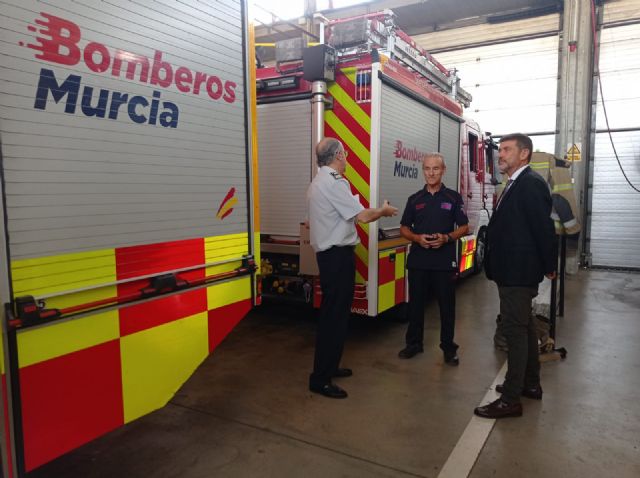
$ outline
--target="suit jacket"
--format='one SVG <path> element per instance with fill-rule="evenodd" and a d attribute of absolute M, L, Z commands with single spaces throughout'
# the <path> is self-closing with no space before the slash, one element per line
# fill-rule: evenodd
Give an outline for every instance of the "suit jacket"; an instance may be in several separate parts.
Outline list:
<path fill-rule="evenodd" d="M 550 216 L 552 208 L 552 201 L 548 186 L 545 180 L 530 168 L 526 168 L 520 174 L 507 191 L 490 220 L 487 231 L 487 248 L 485 262 L 486 276 L 501 286 L 514 286 L 537 287 L 542 280 L 545 274 L 555 271 L 557 267 L 557 246 L 553 222 Z"/>

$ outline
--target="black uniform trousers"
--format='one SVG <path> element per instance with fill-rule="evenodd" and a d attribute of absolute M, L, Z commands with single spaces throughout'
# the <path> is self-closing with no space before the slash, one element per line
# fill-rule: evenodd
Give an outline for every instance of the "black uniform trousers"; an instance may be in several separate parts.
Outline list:
<path fill-rule="evenodd" d="M 501 328 L 506 340 L 508 349 L 508 368 L 504 383 L 503 400 L 510 403 L 516 403 L 520 401 L 520 395 L 524 387 L 531 388 L 540 385 L 540 366 L 538 354 L 539 349 L 535 323 L 532 313 L 532 300 L 537 294 L 537 287 L 524 287 L 498 286 L 500 302 Z"/>
<path fill-rule="evenodd" d="M 322 294 L 322 300 L 318 319 L 314 363 L 314 368 L 310 378 L 310 386 L 322 386 L 329 383 L 339 366 L 348 330 L 348 325 L 355 284 L 355 261 L 354 246 L 334 246 L 329 249 L 316 254 L 319 269 Z"/>
<path fill-rule="evenodd" d="M 459 346 L 454 343 L 455 315 L 455 271 L 427 270 L 410 268 L 408 272 L 409 288 L 409 298 L 408 313 L 409 323 L 406 338 L 407 345 L 423 345 L 424 333 L 424 311 L 426 299 L 432 294 L 436 296 L 439 306 L 441 327 L 440 334 L 440 347 L 446 355 L 454 355 Z"/>

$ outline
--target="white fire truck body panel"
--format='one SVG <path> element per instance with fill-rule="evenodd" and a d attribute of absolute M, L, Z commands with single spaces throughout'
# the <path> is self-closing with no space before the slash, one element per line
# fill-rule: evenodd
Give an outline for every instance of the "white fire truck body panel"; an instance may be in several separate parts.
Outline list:
<path fill-rule="evenodd" d="M 247 199 L 244 86 L 242 51 L 243 33 L 237 2 L 226 1 L 204 16 L 193 5 L 161 2 L 155 5 L 128 3 L 126 9 L 101 2 L 83 3 L 59 1 L 46 6 L 34 1 L 20 1 L 5 7 L 2 23 L 3 41 L 0 101 L 2 148 L 10 251 L 13 259 L 247 231 Z M 235 187 L 236 212 L 223 223 L 216 218 L 215 211 L 231 187 Z M 38 42 L 27 26 L 35 22 L 51 33 Z M 171 67 L 173 82 L 162 81 Z M 197 86 L 196 76 L 208 78 Z M 63 39 L 68 31 L 73 40 Z"/>
<path fill-rule="evenodd" d="M 440 152 L 444 155 L 447 166 L 443 182 L 448 188 L 457 189 L 458 177 L 458 160 L 460 147 L 459 138 L 459 123 L 433 108 L 424 104 L 396 89 L 383 83 L 382 88 L 381 127 L 381 146 L 379 184 L 379 196 L 381 200 L 387 199 L 402 211 L 409 195 L 424 187 L 425 182 L 422 170 L 422 161 L 425 153 Z M 383 229 L 394 229 L 400 226 L 401 213 L 395 217 L 379 219 L 378 226 Z"/>
<path fill-rule="evenodd" d="M 306 207 L 306 192 L 312 176 L 311 147 L 311 105 L 309 99 L 258 105 L 258 150 L 260 154 L 259 166 L 261 217 L 261 233 L 279 236 L 299 236 L 299 223 L 305 221 L 307 214 Z"/>

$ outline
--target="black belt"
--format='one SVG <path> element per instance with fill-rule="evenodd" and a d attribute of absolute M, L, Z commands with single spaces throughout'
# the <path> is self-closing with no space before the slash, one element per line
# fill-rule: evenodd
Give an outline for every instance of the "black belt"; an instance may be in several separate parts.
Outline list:
<path fill-rule="evenodd" d="M 323 253 L 328 252 L 332 250 L 339 249 L 347 249 L 355 250 L 356 245 L 347 245 L 341 246 L 335 245 L 333 246 L 317 253 Z"/>

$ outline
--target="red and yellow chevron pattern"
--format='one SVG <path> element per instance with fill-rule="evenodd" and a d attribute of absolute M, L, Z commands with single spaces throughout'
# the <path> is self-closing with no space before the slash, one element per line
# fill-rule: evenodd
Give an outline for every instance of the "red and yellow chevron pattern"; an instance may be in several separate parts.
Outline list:
<path fill-rule="evenodd" d="M 355 99 L 357 67 L 345 67 L 336 72 L 336 81 L 330 84 L 328 91 L 334 102 L 333 110 L 325 112 L 325 136 L 339 138 L 349 153 L 347 167 L 345 175 L 351 186 L 352 192 L 359 195 L 361 204 L 368 209 L 370 202 L 370 151 L 371 107 L 370 103 L 357 103 Z M 356 247 L 356 284 L 365 284 L 368 279 L 368 249 L 369 227 L 365 224 L 357 224 L 357 230 L 361 243 Z"/>

